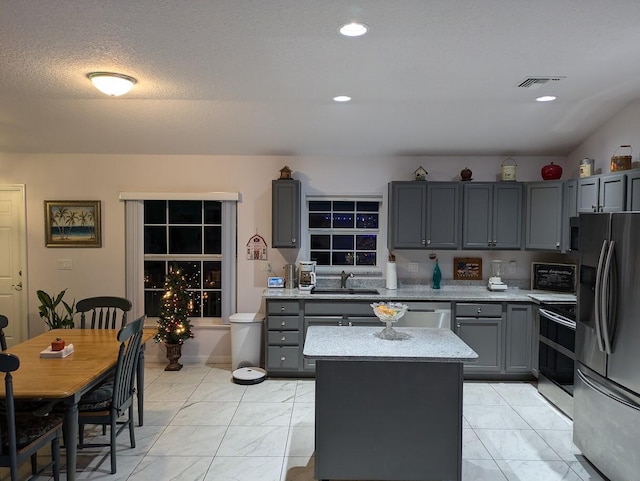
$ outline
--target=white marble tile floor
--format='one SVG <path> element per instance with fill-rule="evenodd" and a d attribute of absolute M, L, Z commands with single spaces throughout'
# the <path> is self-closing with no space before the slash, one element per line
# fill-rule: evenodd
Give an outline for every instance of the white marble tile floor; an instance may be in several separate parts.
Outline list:
<path fill-rule="evenodd" d="M 110 475 L 108 449 L 85 448 L 79 452 L 78 480 L 139 481 L 313 481 L 314 425 L 314 379 L 285 380 L 269 379 L 258 385 L 242 386 L 231 383 L 229 366 L 185 365 L 181 372 L 165 372 L 162 365 L 147 364 L 145 382 L 145 426 L 136 428 L 136 448 L 131 450 L 126 433 L 118 437 L 117 474 Z M 547 402 L 530 383 L 467 382 L 464 386 L 463 437 L 463 481 L 604 481 L 572 443 L 572 422 Z M 86 437 L 102 438 L 100 429 L 87 431 Z M 9 479 L 7 470 L 1 469 L 0 481 Z M 26 480 L 29 466 L 27 462 L 23 470 Z"/>

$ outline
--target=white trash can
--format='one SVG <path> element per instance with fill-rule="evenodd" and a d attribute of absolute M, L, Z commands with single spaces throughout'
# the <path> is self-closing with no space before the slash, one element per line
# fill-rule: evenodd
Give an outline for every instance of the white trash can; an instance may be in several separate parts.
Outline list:
<path fill-rule="evenodd" d="M 261 313 L 237 313 L 230 316 L 229 320 L 231 329 L 232 370 L 249 366 L 260 366 L 262 327 L 264 320 L 264 315 Z"/>

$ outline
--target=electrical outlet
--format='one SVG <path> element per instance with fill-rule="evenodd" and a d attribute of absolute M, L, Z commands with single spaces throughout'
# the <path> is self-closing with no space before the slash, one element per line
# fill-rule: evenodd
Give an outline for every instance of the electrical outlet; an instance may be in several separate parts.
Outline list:
<path fill-rule="evenodd" d="M 516 261 L 513 260 L 509 262 L 509 270 L 510 274 L 514 274 L 516 273 L 517 265 Z"/>
<path fill-rule="evenodd" d="M 73 266 L 73 264 L 72 259 L 58 259 L 57 262 L 57 269 L 60 270 L 72 270 Z"/>
<path fill-rule="evenodd" d="M 409 263 L 408 266 L 408 271 L 413 273 L 417 273 L 419 270 L 419 264 L 417 263 Z"/>
<path fill-rule="evenodd" d="M 261 268 L 262 271 L 266 271 L 267 272 L 271 271 L 271 265 L 269 261 L 262 261 Z"/>

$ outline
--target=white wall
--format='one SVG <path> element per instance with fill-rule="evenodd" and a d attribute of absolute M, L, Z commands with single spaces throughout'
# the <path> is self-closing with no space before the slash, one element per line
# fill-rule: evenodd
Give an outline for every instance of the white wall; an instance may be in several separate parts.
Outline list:
<path fill-rule="evenodd" d="M 26 184 L 28 237 L 28 264 L 24 283 L 29 295 L 29 331 L 32 336 L 44 331 L 45 327 L 37 312 L 36 289 L 54 293 L 68 287 L 69 299 L 100 295 L 125 295 L 124 203 L 118 200 L 119 193 L 125 191 L 198 192 L 220 191 L 240 192 L 241 200 L 238 206 L 238 311 L 253 312 L 262 308 L 261 295 L 268 273 L 260 270 L 260 263 L 245 260 L 242 248 L 256 231 L 271 243 L 271 180 L 277 178 L 282 167 L 287 164 L 293 171 L 293 177 L 302 180 L 305 192 L 336 194 L 353 193 L 383 193 L 386 203 L 387 183 L 392 180 L 410 180 L 415 169 L 421 165 L 430 173 L 427 179 L 437 181 L 456 180 L 463 168 L 470 167 L 475 181 L 494 181 L 499 179 L 500 166 L 505 156 L 484 157 L 356 158 L 331 157 L 225 156 L 124 155 L 0 154 L 0 184 Z M 102 200 L 103 248 L 45 248 L 44 243 L 44 200 Z M 219 336 L 210 332 L 184 345 L 187 356 L 212 359 L 229 354 L 227 331 Z M 541 180 L 539 168 L 552 161 L 565 167 L 566 159 L 560 157 L 516 157 L 518 181 Z M 425 253 L 407 251 L 397 253 L 401 276 L 407 274 L 406 262 L 421 262 L 419 276 L 431 276 Z M 537 255 L 526 252 L 516 252 L 503 255 L 504 260 L 517 259 L 518 271 L 513 278 L 528 279 L 530 262 Z M 269 258 L 275 271 L 282 274 L 282 266 L 296 261 L 298 251 L 269 249 Z M 440 251 L 444 280 L 452 278 L 450 263 L 455 253 Z M 63 258 L 73 260 L 73 270 L 57 270 L 57 260 Z M 465 251 L 464 255 L 480 255 L 489 260 L 491 254 L 486 252 L 474 253 Z M 222 346 L 210 346 L 220 342 Z"/>

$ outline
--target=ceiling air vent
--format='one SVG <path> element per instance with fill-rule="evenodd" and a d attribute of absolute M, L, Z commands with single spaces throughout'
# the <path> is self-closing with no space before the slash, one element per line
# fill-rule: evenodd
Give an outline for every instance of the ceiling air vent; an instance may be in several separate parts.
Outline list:
<path fill-rule="evenodd" d="M 556 76 L 554 77 L 530 77 L 526 78 L 517 85 L 518 88 L 524 88 L 535 89 L 539 88 L 544 85 L 551 82 L 557 82 L 561 80 L 567 78 L 563 76 Z"/>

